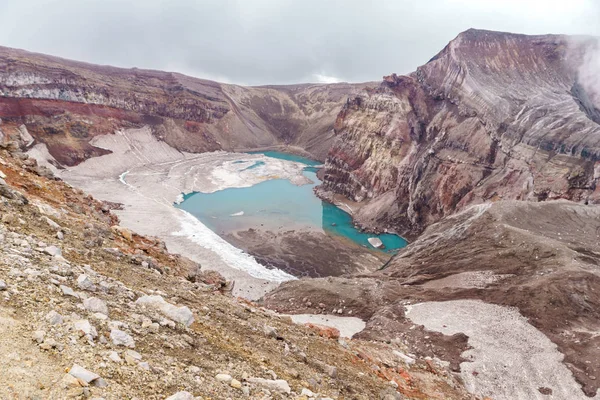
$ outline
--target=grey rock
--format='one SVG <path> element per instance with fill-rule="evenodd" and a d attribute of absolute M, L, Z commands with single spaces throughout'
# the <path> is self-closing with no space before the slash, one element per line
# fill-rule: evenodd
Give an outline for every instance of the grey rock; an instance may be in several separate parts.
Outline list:
<path fill-rule="evenodd" d="M 136 304 L 148 307 L 159 311 L 168 318 L 169 318 L 188 327 L 193 323 L 194 319 L 192 312 L 187 306 L 176 306 L 165 301 L 161 295 L 144 295 L 136 300 Z"/>
<path fill-rule="evenodd" d="M 232 381 L 232 376 L 228 374 L 221 374 L 223 373 L 215 375 L 215 379 L 218 381 L 228 383 Z"/>
<path fill-rule="evenodd" d="M 111 351 L 108 356 L 108 359 L 114 362 L 118 363 L 122 363 L 123 361 L 122 359 L 116 351 Z"/>
<path fill-rule="evenodd" d="M 130 335 L 123 331 L 115 328 L 111 329 L 110 338 L 113 344 L 119 346 L 123 346 L 131 348 L 135 348 L 135 341 Z"/>
<path fill-rule="evenodd" d="M 108 315 L 108 308 L 105 302 L 102 300 L 96 297 L 91 297 L 89 298 L 84 300 L 83 303 L 84 307 L 88 310 L 95 313 L 101 313 L 107 315 Z"/>
<path fill-rule="evenodd" d="M 82 367 L 77 364 L 74 364 L 69 371 L 69 374 L 89 384 L 89 383 L 100 378 L 100 376 Z"/>
<path fill-rule="evenodd" d="M 95 291 L 96 287 L 90 278 L 85 274 L 80 274 L 77 280 L 77 284 L 80 289 L 90 291 Z"/>
<path fill-rule="evenodd" d="M 44 337 L 45 339 L 46 332 L 42 330 L 36 330 L 38 331 L 34 331 L 32 337 L 35 342 L 40 343 L 44 342 Z"/>
<path fill-rule="evenodd" d="M 86 336 L 92 339 L 93 339 L 97 337 L 97 332 L 94 326 L 92 326 L 88 320 L 82 319 L 83 320 L 79 320 L 74 323 L 74 329 L 77 331 L 81 332 Z"/>
<path fill-rule="evenodd" d="M 277 330 L 273 327 L 266 325 L 263 326 L 263 331 L 266 336 L 268 337 L 277 338 L 278 334 L 277 335 Z"/>
<path fill-rule="evenodd" d="M 193 373 L 191 374 L 196 374 L 200 373 L 201 369 L 199 367 L 195 366 L 191 366 L 188 368 L 188 372 Z"/>
<path fill-rule="evenodd" d="M 281 379 L 275 380 L 271 380 L 260 378 L 248 378 L 248 382 L 258 385 L 269 390 L 274 391 L 281 393 L 289 394 L 291 393 L 291 389 L 287 381 Z"/>
<path fill-rule="evenodd" d="M 382 390 L 379 394 L 379 396 L 380 400 L 403 400 L 404 398 L 402 395 L 395 390 L 391 388 L 389 388 Z"/>
<path fill-rule="evenodd" d="M 64 285 L 60 285 L 59 287 L 63 294 L 64 295 L 66 296 L 70 296 L 78 298 L 78 295 L 69 287 Z"/>
<path fill-rule="evenodd" d="M 142 359 L 142 355 L 139 353 L 133 350 L 127 350 L 125 353 L 125 354 L 133 359 L 138 361 Z"/>
<path fill-rule="evenodd" d="M 186 391 L 181 391 L 176 393 L 171 396 L 170 396 L 165 400 L 194 400 L 194 396 L 190 393 Z"/>
<path fill-rule="evenodd" d="M 25 147 L 29 147 L 30 146 L 34 143 L 34 139 L 28 131 L 26 126 L 27 125 L 24 124 L 20 125 L 18 129 L 19 133 L 19 136 Z"/>
<path fill-rule="evenodd" d="M 96 387 L 101 387 L 101 388 L 109 386 L 108 385 L 108 383 L 102 378 L 100 377 L 91 382 Z"/>
<path fill-rule="evenodd" d="M 63 323 L 63 319 L 61 315 L 54 310 L 51 310 L 45 317 L 45 319 L 49 324 L 54 325 L 60 324 Z"/>
<path fill-rule="evenodd" d="M 55 246 L 49 246 L 44 249 L 44 252 L 54 257 L 61 256 L 62 254 L 62 253 L 61 249 Z"/>
<path fill-rule="evenodd" d="M 409 356 L 408 356 L 401 352 L 396 350 L 393 350 L 393 354 L 397 356 L 399 358 L 406 364 L 411 365 L 415 363 L 415 359 Z"/>
<path fill-rule="evenodd" d="M 7 285 L 5 281 L 1 280 L 0 281 L 0 291 L 4 291 L 7 290 Z"/>
<path fill-rule="evenodd" d="M 42 219 L 51 227 L 55 229 L 60 229 L 61 227 L 60 225 L 48 217 L 47 216 L 43 216 Z"/>
<path fill-rule="evenodd" d="M 324 369 L 328 376 L 329 376 L 332 378 L 337 378 L 337 368 L 333 366 L 327 365 L 324 368 Z"/>

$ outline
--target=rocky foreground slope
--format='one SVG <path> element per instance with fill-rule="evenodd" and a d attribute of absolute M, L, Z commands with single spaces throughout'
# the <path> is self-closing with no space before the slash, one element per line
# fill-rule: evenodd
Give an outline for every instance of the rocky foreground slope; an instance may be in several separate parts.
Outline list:
<path fill-rule="evenodd" d="M 362 340 L 338 339 L 335 329 L 295 325 L 290 319 L 246 301 L 228 296 L 228 284 L 217 274 L 182 257 L 167 253 L 163 243 L 155 239 L 138 235 L 120 226 L 110 210 L 115 204 L 103 203 L 53 177 L 51 173 L 19 150 L 25 144 L 17 135 L 9 138 L 6 148 L 0 148 L 0 365 L 0 398 L 35 398 L 156 399 L 334 399 L 473 399 L 439 360 L 415 358 L 405 355 L 411 351 L 398 339 L 387 344 Z"/>
<path fill-rule="evenodd" d="M 592 95 L 600 91 L 578 73 L 587 60 L 586 52 L 594 51 L 595 40 L 554 35 L 530 36 L 468 29 L 452 41 L 430 61 L 408 76 L 389 75 L 377 89 L 362 92 L 348 101 L 336 121 L 336 139 L 327 159 L 321 196 L 332 199 L 338 194 L 357 203 L 355 217 L 362 225 L 381 230 L 391 229 L 413 239 L 430 224 L 471 204 L 508 199 L 539 201 L 562 198 L 589 203 L 600 203 L 600 126 L 595 116 L 600 108 L 599 100 Z"/>
<path fill-rule="evenodd" d="M 594 41 L 563 36 L 529 36 L 470 30 L 458 36 L 432 60 L 408 76 L 387 76 L 380 86 L 355 93 L 362 85 L 309 85 L 251 88 L 219 84 L 166 73 L 93 66 L 9 49 L 0 49 L 0 142 L 9 152 L 3 152 L 3 220 L 1 272 L 8 294 L 2 310 L 7 341 L 26 354 L 8 375 L 14 381 L 33 358 L 54 378 L 34 387 L 60 398 L 70 379 L 76 395 L 84 392 L 118 398 L 126 393 L 157 399 L 181 389 L 216 398 L 238 398 L 243 389 L 256 397 L 285 397 L 270 382 L 282 377 L 290 386 L 289 396 L 302 398 L 303 387 L 333 398 L 395 398 L 389 387 L 409 398 L 468 398 L 463 389 L 432 360 L 445 360 L 473 394 L 503 399 L 574 399 L 594 396 L 599 388 L 600 230 L 600 135 L 598 94 L 580 72 Z M 287 282 L 266 298 L 266 305 L 282 312 L 353 315 L 368 321 L 359 341 L 331 342 L 259 307 L 218 294 L 196 274 L 186 280 L 188 260 L 169 257 L 159 243 L 116 228 L 107 208 L 60 182 L 19 152 L 37 142 L 46 144 L 57 165 L 73 165 L 108 151 L 89 144 L 92 137 L 142 125 L 151 127 L 152 135 L 177 149 L 197 152 L 288 145 L 324 160 L 328 151 L 320 196 L 348 203 L 363 227 L 400 232 L 414 241 L 376 273 Z M 71 368 L 74 362 L 97 373 L 108 385 L 105 389 L 74 382 L 55 367 Z M 196 321 L 187 327 L 164 320 L 166 311 L 180 310 L 187 306 Z M 115 341 L 132 339 L 137 353 L 128 353 Z M 34 204 L 35 200 L 51 204 L 62 215 Z M 36 343 L 18 339 L 22 330 L 33 336 Z M 108 314 L 88 309 L 105 303 Z M 57 319 L 51 310 L 62 316 L 58 327 L 48 325 Z"/>
<path fill-rule="evenodd" d="M 381 270 L 374 274 L 286 282 L 267 296 L 267 306 L 285 312 L 312 313 L 342 305 L 368 322 L 360 337 L 383 340 L 399 336 L 418 347 L 420 356 L 436 356 L 453 364 L 473 392 L 498 399 L 541 398 L 553 392 L 556 399 L 577 399 L 595 395 L 599 387 L 600 360 L 600 206 L 579 204 L 561 200 L 538 203 L 518 201 L 505 201 L 472 206 L 429 227 L 418 239 L 403 250 Z M 432 314 L 413 319 L 410 305 L 424 303 Z M 510 323 L 526 317 L 519 327 Z M 426 326 L 415 330 L 414 323 Z M 545 371 L 546 365 L 553 365 L 550 371 Z M 436 331 L 445 335 L 435 335 L 429 331 Z M 471 346 L 475 349 L 461 354 Z"/>

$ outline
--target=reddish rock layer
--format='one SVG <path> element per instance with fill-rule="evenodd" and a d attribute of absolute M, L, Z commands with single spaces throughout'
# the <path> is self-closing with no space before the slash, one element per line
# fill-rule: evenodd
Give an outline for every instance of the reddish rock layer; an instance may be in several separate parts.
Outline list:
<path fill-rule="evenodd" d="M 564 36 L 529 36 L 473 30 L 461 34 L 429 62 L 408 76 L 388 75 L 378 89 L 363 92 L 347 102 L 336 121 L 336 140 L 329 154 L 320 193 L 324 198 L 338 193 L 361 204 L 355 218 L 364 225 L 376 229 L 392 229 L 411 238 L 417 236 L 426 226 L 470 204 L 501 199 L 540 200 L 563 198 L 592 203 L 600 202 L 598 183 L 600 176 L 600 127 L 594 120 L 591 110 L 597 112 L 599 105 L 593 105 L 577 80 L 577 71 L 589 42 L 581 41 L 576 44 Z"/>
<path fill-rule="evenodd" d="M 64 165 L 73 165 L 89 157 L 102 154 L 87 143 L 95 135 L 112 133 L 115 129 L 133 126 L 150 125 L 158 136 L 177 149 L 195 152 L 260 148 L 279 145 L 291 146 L 297 151 L 307 150 L 314 158 L 324 159 L 333 138 L 333 123 L 347 96 L 363 88 L 365 84 L 304 85 L 249 87 L 227 85 L 168 72 L 118 68 L 88 64 L 12 49 L 0 47 L 0 118 L 25 125 L 36 140 L 47 144 L 52 155 Z"/>

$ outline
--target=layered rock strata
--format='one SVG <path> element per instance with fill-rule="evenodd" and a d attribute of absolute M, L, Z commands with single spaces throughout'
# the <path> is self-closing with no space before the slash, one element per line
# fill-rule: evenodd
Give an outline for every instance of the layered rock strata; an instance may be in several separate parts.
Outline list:
<path fill-rule="evenodd" d="M 332 200 L 337 194 L 357 203 L 355 218 L 365 226 L 379 230 L 390 229 L 412 238 L 418 235 L 426 226 L 471 204 L 506 199 L 538 201 L 563 198 L 590 203 L 600 202 L 600 128 L 595 117 L 600 107 L 589 94 L 592 89 L 579 79 L 578 72 L 594 40 L 579 40 L 563 36 L 530 36 L 475 30 L 469 30 L 461 34 L 429 62 L 407 76 L 388 75 L 377 89 L 364 91 L 348 100 L 335 123 L 336 139 L 328 155 L 320 195 Z"/>

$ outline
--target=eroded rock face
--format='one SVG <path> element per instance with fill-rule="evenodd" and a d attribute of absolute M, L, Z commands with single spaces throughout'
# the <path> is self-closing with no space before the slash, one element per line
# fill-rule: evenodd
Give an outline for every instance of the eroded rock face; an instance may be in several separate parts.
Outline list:
<path fill-rule="evenodd" d="M 503 199 L 540 200 L 565 198 L 583 202 L 600 202 L 600 192 L 597 188 L 600 153 L 600 127 L 594 120 L 597 110 L 578 81 L 578 69 L 589 42 L 572 43 L 566 36 L 530 36 L 473 30 L 461 34 L 429 62 L 408 76 L 389 75 L 376 90 L 363 92 L 347 102 L 336 121 L 337 138 L 329 153 L 320 195 L 326 198 L 338 193 L 361 204 L 356 218 L 364 225 L 378 229 L 390 228 L 409 237 L 417 236 L 426 226 L 470 204 Z"/>
<path fill-rule="evenodd" d="M 155 135 L 180 150 L 199 152 L 219 150 L 243 150 L 282 145 L 294 147 L 295 151 L 306 150 L 313 157 L 324 160 L 333 139 L 333 124 L 338 113 L 349 95 L 357 92 L 369 84 L 300 85 L 251 87 L 228 85 L 167 72 L 97 66 L 8 48 L 0 48 L 0 118 L 23 126 L 35 141 L 45 143 L 53 156 L 63 165 L 74 165 L 86 159 L 106 154 L 106 150 L 94 146 L 89 143 L 94 136 L 113 133 L 117 129 L 151 126 Z"/>

